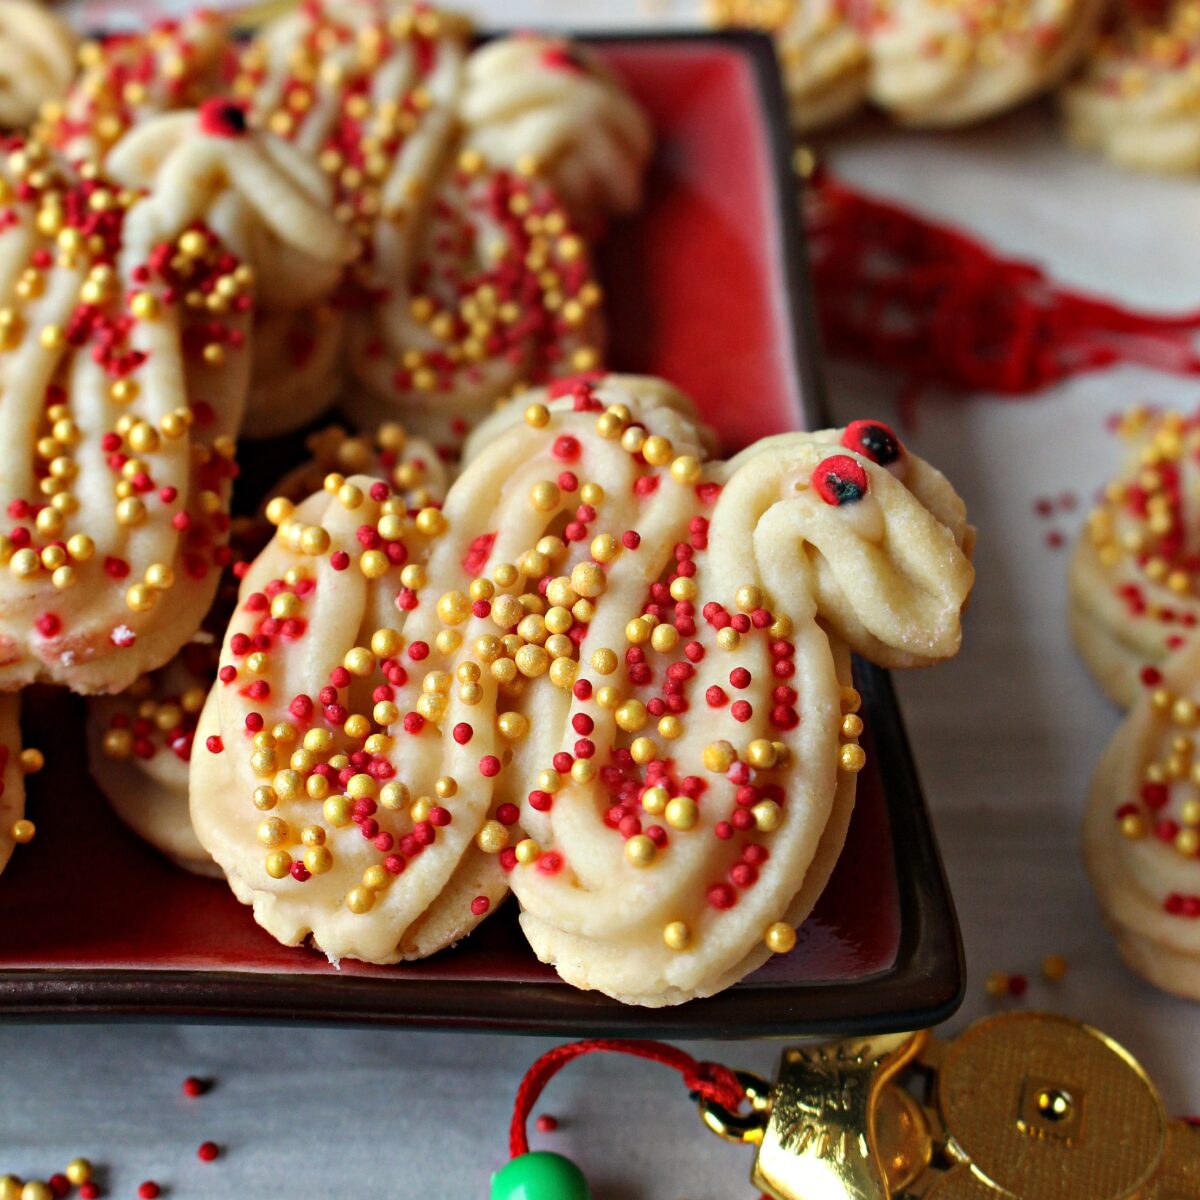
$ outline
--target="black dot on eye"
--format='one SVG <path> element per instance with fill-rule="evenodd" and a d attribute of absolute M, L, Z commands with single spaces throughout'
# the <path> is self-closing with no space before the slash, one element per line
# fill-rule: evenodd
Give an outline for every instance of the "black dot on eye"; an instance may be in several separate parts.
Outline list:
<path fill-rule="evenodd" d="M 887 466 L 899 459 L 903 453 L 902 444 L 891 428 L 882 422 L 865 420 L 858 420 L 848 425 L 841 439 L 843 445 L 880 465 Z"/>

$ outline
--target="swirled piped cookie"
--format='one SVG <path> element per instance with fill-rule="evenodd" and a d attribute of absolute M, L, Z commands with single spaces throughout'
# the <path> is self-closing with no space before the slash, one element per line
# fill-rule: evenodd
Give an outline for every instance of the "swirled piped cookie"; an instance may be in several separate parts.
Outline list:
<path fill-rule="evenodd" d="M 762 29 L 773 36 L 789 102 L 790 120 L 794 132 L 803 133 L 818 129 L 848 116 L 866 101 L 868 70 L 866 42 L 852 15 L 854 0 L 710 0 L 709 11 L 715 25 Z"/>
<path fill-rule="evenodd" d="M 0 488 L 10 525 L 0 544 L 0 686 L 8 690 L 42 678 L 85 692 L 116 691 L 166 661 L 201 624 L 227 556 L 228 498 L 235 473 L 234 440 L 247 394 L 253 297 L 290 280 L 297 290 L 335 279 L 353 244 L 304 184 L 302 168 L 291 171 L 289 146 L 237 129 L 214 131 L 196 113 L 161 116 L 131 131 L 109 155 L 104 174 L 74 168 L 36 141 L 10 148 L 0 168 L 0 416 L 7 434 Z"/>
<path fill-rule="evenodd" d="M 1193 999 L 1200 999 L 1200 757 L 1196 741 L 1200 722 L 1200 646 L 1192 644 L 1168 661 L 1159 679 L 1138 698 L 1098 765 L 1092 781 L 1083 835 L 1084 860 L 1103 913 L 1114 933 L 1120 953 L 1129 966 L 1159 988 Z"/>
<path fill-rule="evenodd" d="M 84 43 L 78 51 L 79 73 L 71 82 L 71 74 L 42 108 L 35 132 L 37 138 L 55 147 L 73 162 L 86 161 L 101 168 L 108 151 L 133 127 L 163 112 L 194 108 L 221 91 L 221 83 L 232 49 L 229 19 L 211 10 L 197 9 L 180 19 L 160 22 L 144 32 L 123 33 Z"/>
<path fill-rule="evenodd" d="M 1061 89 L 1061 100 L 1068 134 L 1081 145 L 1100 150 L 1121 165 L 1138 169 L 1171 172 L 1200 171 L 1200 4 L 1195 0 L 1127 0 L 1113 7 L 1110 24 L 1096 42 L 1080 74 Z"/>
<path fill-rule="evenodd" d="M 1090 515 L 1072 557 L 1069 576 L 1069 621 L 1074 643 L 1086 665 L 1109 696 L 1121 706 L 1129 706 L 1145 686 L 1155 683 L 1157 666 L 1193 636 L 1200 613 L 1196 589 L 1200 559 L 1195 538 L 1200 416 L 1134 409 L 1124 417 L 1117 431 L 1127 446 L 1125 461 Z"/>
<path fill-rule="evenodd" d="M 869 98 L 904 124 L 927 126 L 961 125 L 1000 113 L 1057 84 L 1083 57 L 1106 9 L 1105 0 L 870 0 L 859 16 L 870 59 Z"/>
<path fill-rule="evenodd" d="M 202 627 L 166 666 L 141 678 L 119 695 L 88 698 L 87 725 L 90 771 L 119 817 L 137 834 L 185 869 L 217 876 L 221 874 L 195 835 L 188 810 L 188 781 L 198 715 L 217 677 L 220 644 L 237 600 L 236 576 L 264 544 L 269 525 L 262 520 L 235 523 L 232 540 L 237 559 Z M 351 436 L 337 426 L 322 430 L 307 439 L 312 458 L 288 474 L 275 491 L 300 501 L 320 485 L 331 470 L 369 472 L 389 481 L 411 509 L 439 502 L 446 491 L 444 471 L 432 448 L 394 424 L 382 426 L 373 439 Z"/>
<path fill-rule="evenodd" d="M 386 482 L 334 474 L 300 506 L 276 505 L 277 536 L 247 574 L 202 722 L 190 793 L 195 830 L 260 923 L 287 944 L 310 938 L 328 954 L 386 962 L 429 953 L 468 932 L 513 886 L 532 947 L 570 982 L 641 1004 L 672 1003 L 728 986 L 774 950 L 786 950 L 838 857 L 852 805 L 862 720 L 848 674 L 850 647 L 895 666 L 933 663 L 957 652 L 960 613 L 973 579 L 964 508 L 948 482 L 876 422 L 767 440 L 726 464 L 711 458 L 709 437 L 680 393 L 657 380 L 610 377 L 564 383 L 479 429 L 443 508 L 409 514 Z"/>
<path fill-rule="evenodd" d="M 70 85 L 76 71 L 76 38 L 69 26 L 46 5 L 29 0 L 3 0 L 0 4 L 0 128 L 19 129 L 28 126 L 37 115 L 41 106 L 62 96 Z"/>
<path fill-rule="evenodd" d="M 233 92 L 246 101 L 253 122 L 288 139 L 326 174 L 335 192 L 336 213 L 352 227 L 364 248 L 338 312 L 328 313 L 300 348 L 323 363 L 344 332 L 349 369 L 360 386 L 342 401 L 364 429 L 391 415 L 443 447 L 456 447 L 471 424 L 511 391 L 556 375 L 595 368 L 602 350 L 601 291 L 593 276 L 584 226 L 603 213 L 627 211 L 637 204 L 651 137 L 644 116 L 614 80 L 572 44 L 533 38 L 503 39 L 473 51 L 470 24 L 454 14 L 427 8 L 356 2 L 313 4 L 267 26 L 242 54 Z M 302 405 L 287 387 L 253 407 L 262 429 L 283 428 L 332 398 L 336 386 L 316 387 L 321 372 L 306 372 Z"/>
<path fill-rule="evenodd" d="M 87 723 L 89 771 L 121 820 L 138 835 L 184 869 L 203 875 L 221 876 L 194 834 L 188 810 L 188 777 L 197 720 L 216 674 L 219 633 L 202 627 L 166 666 L 141 677 L 119 695 L 89 697 Z"/>
<path fill-rule="evenodd" d="M 672 1004 L 721 990 L 795 942 L 794 928 L 816 903 L 841 849 L 865 752 L 857 742 L 864 726 L 848 670 L 851 649 L 894 667 L 929 664 L 957 653 L 960 615 L 973 580 L 964 507 L 944 477 L 905 450 L 886 426 L 864 421 L 839 430 L 767 438 L 728 462 L 708 459 L 693 431 L 642 382 L 613 379 L 594 389 L 584 386 L 514 433 L 470 461 L 463 480 L 518 501 L 501 458 L 522 463 L 536 534 L 541 493 L 562 460 L 584 485 L 602 488 L 602 503 L 568 513 L 569 551 L 548 573 L 545 601 L 570 615 L 578 665 L 571 688 L 528 690 L 523 709 L 530 723 L 520 823 L 525 831 L 510 878 L 529 942 L 568 982 L 641 1005 Z M 550 608 L 543 619 L 548 629 L 563 619 Z M 540 516 L 546 533 L 556 528 L 555 516 Z"/>
<path fill-rule="evenodd" d="M 19 721 L 21 700 L 17 694 L 0 693 L 0 874 L 8 864 L 16 846 L 31 841 L 35 833 L 34 824 L 25 818 L 25 776 L 42 768 L 43 757 L 38 750 L 24 749 Z"/>

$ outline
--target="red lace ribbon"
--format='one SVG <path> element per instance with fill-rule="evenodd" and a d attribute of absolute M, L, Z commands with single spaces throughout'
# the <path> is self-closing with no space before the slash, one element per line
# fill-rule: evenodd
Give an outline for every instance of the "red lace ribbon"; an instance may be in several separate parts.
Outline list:
<path fill-rule="evenodd" d="M 930 384 L 1009 395 L 1027 395 L 1070 376 L 1132 362 L 1180 375 L 1200 375 L 1200 310 L 1178 315 L 1138 313 L 1101 299 L 1058 286 L 1035 264 L 1002 258 L 982 242 L 954 228 L 925 219 L 896 204 L 868 196 L 822 171 L 807 186 L 805 213 L 819 314 L 826 347 L 832 354 L 865 361 L 900 374 L 908 401 Z"/>
<path fill-rule="evenodd" d="M 539 1058 L 528 1070 L 517 1092 L 509 1140 L 511 1156 L 515 1158 L 528 1152 L 527 1124 L 530 1113 L 549 1081 L 564 1067 L 579 1057 L 596 1052 L 622 1053 L 656 1062 L 678 1071 L 690 1092 L 735 1111 L 745 1099 L 745 1091 L 732 1070 L 719 1064 L 699 1061 L 679 1049 L 660 1042 L 613 1039 L 589 1039 L 555 1047 Z"/>

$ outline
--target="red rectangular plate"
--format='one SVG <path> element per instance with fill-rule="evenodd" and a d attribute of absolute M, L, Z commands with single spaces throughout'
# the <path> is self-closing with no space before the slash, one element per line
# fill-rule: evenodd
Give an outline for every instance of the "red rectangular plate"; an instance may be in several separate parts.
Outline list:
<path fill-rule="evenodd" d="M 458 947 L 422 962 L 383 968 L 347 962 L 337 971 L 317 952 L 277 945 L 221 883 L 196 879 L 171 866 L 117 823 L 85 771 L 81 703 L 58 695 L 33 698 L 27 706 L 27 737 L 49 751 L 47 771 L 31 781 L 30 810 L 40 834 L 16 855 L 0 884 L 0 1015 L 14 1019 L 143 1017 L 348 1021 L 565 1032 L 695 1036 L 795 1035 L 918 1027 L 944 1019 L 962 998 L 962 955 L 955 916 L 887 675 L 858 663 L 866 715 L 868 760 L 844 854 L 825 893 L 801 931 L 797 948 L 722 995 L 667 1010 L 634 1009 L 567 986 L 535 959 L 521 937 L 511 903 Z M 614 367 L 665 375 L 690 392 L 730 447 L 824 419 L 783 102 L 770 41 L 753 35 L 675 34 L 589 38 L 651 113 L 659 143 L 645 208 L 614 230 L 600 252 L 609 303 Z"/>

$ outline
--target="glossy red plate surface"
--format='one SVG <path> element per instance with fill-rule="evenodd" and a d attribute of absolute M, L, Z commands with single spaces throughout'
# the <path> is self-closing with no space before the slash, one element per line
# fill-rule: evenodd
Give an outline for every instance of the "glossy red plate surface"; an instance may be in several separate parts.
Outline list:
<path fill-rule="evenodd" d="M 954 915 L 887 676 L 860 664 L 868 732 L 868 759 L 845 852 L 816 910 L 801 929 L 798 947 L 721 996 L 664 1011 L 630 1008 L 565 986 L 527 950 L 510 904 L 460 946 L 421 963 L 382 968 L 347 962 L 337 971 L 316 951 L 282 947 L 261 930 L 223 884 L 194 878 L 173 867 L 119 825 L 85 772 L 81 702 L 58 695 L 30 697 L 26 737 L 47 750 L 48 769 L 31 781 L 30 811 L 39 837 L 15 856 L 0 885 L 0 1016 L 139 1016 L 352 1020 L 564 1031 L 747 1036 L 914 1026 L 940 1020 L 958 1003 L 962 984 L 961 950 Z M 601 254 L 608 293 L 614 367 L 665 375 L 690 392 L 730 447 L 822 418 L 809 315 L 782 106 L 770 43 L 748 35 L 672 35 L 598 39 L 597 48 L 619 70 L 655 120 L 659 143 L 646 206 L 636 219 L 614 229 Z"/>

